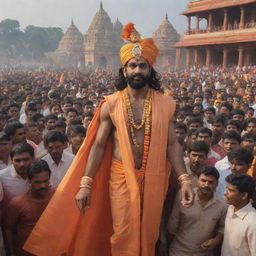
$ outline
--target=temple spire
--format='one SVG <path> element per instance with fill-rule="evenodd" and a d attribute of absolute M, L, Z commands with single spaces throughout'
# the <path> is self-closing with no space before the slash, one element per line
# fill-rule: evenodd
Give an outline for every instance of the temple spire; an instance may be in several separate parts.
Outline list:
<path fill-rule="evenodd" d="M 71 20 L 71 25 L 74 25 L 74 22 L 72 17 Z"/>
<path fill-rule="evenodd" d="M 168 20 L 168 14 L 166 12 L 166 17 L 165 18 L 167 22 Z"/>
<path fill-rule="evenodd" d="M 101 0 L 100 5 L 100 9 L 103 10 L 103 4 Z"/>

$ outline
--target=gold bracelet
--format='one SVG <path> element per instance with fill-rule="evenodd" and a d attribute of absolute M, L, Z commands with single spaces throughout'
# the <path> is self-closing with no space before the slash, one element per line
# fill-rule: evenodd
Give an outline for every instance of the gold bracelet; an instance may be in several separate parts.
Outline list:
<path fill-rule="evenodd" d="M 93 184 L 93 178 L 92 178 L 88 176 L 83 176 L 81 179 L 80 184 L 80 188 L 83 187 L 91 188 Z"/>
<path fill-rule="evenodd" d="M 178 179 L 179 182 L 181 186 L 186 183 L 190 184 L 191 186 L 192 182 L 192 181 L 189 175 L 190 174 L 183 174 L 179 176 Z"/>

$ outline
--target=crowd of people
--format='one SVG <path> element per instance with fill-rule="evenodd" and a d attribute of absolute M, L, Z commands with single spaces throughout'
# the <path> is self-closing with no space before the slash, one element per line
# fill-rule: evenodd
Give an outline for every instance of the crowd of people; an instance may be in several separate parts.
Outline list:
<path fill-rule="evenodd" d="M 173 121 L 178 142 L 183 146 L 185 164 L 192 181 L 195 197 L 193 206 L 185 208 L 180 205 L 181 193 L 175 188 L 176 199 L 171 201 L 166 200 L 157 251 L 157 255 L 181 256 L 190 255 L 219 255 L 222 243 L 222 255 L 256 255 L 256 213 L 252 205 L 255 194 L 256 162 L 256 67 L 250 67 L 223 69 L 219 67 L 193 67 L 184 71 L 159 74 L 161 85 L 160 92 L 176 100 L 176 109 Z M 31 255 L 23 250 L 22 247 L 61 181 L 64 177 L 86 136 L 87 129 L 94 115 L 95 109 L 105 96 L 115 92 L 115 84 L 119 73 L 97 69 L 93 72 L 85 73 L 77 71 L 22 70 L 3 68 L 0 72 L 0 191 L 3 236 L 2 245 L 2 255 L 16 256 Z"/>

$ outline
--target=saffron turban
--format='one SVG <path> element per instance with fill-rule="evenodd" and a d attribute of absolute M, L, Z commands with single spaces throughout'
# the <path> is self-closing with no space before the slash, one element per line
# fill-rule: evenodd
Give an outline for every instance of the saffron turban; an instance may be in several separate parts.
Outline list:
<path fill-rule="evenodd" d="M 135 57 L 136 58 L 142 57 L 143 58 L 152 66 L 155 62 L 158 55 L 159 51 L 153 39 L 151 38 L 141 38 L 140 34 L 138 32 L 134 27 L 133 23 L 129 22 L 128 24 L 123 27 L 121 38 L 125 40 L 130 41 L 130 43 L 125 44 L 120 50 L 120 56 L 122 64 L 124 65 L 131 59 Z"/>

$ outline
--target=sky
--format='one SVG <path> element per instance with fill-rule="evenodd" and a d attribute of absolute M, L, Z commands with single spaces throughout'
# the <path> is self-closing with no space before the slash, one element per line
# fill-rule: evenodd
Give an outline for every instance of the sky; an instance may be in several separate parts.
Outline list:
<path fill-rule="evenodd" d="M 14 19 L 19 21 L 22 29 L 29 25 L 33 25 L 43 27 L 61 27 L 65 31 L 70 24 L 72 17 L 75 24 L 83 34 L 86 32 L 95 14 L 99 10 L 100 4 L 100 0 L 0 0 L 0 21 L 7 18 Z M 180 13 L 185 10 L 189 0 L 102 0 L 103 8 L 107 11 L 113 23 L 118 17 L 123 25 L 131 21 L 136 24 L 137 30 L 144 36 L 150 36 L 159 26 L 167 13 L 170 21 L 179 33 L 183 33 L 184 31 L 186 20 Z"/>

